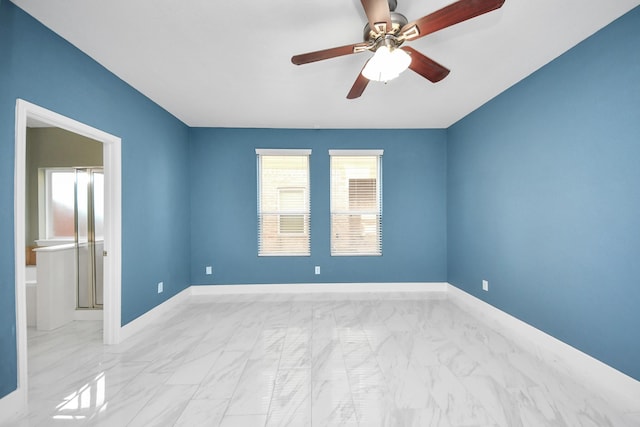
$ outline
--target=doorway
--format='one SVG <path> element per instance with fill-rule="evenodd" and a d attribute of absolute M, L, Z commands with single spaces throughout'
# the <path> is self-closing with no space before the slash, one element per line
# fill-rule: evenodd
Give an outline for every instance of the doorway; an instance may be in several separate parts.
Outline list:
<path fill-rule="evenodd" d="M 17 404 L 23 408 L 27 405 L 28 374 L 27 355 L 26 280 L 26 249 L 25 234 L 26 152 L 27 128 L 31 126 L 45 126 L 59 128 L 97 141 L 103 144 L 104 172 L 104 233 L 103 333 L 103 343 L 108 344 L 117 344 L 120 340 L 121 316 L 121 139 L 117 137 L 26 101 L 18 99 L 16 103 L 14 214 L 16 317 L 18 375 Z"/>

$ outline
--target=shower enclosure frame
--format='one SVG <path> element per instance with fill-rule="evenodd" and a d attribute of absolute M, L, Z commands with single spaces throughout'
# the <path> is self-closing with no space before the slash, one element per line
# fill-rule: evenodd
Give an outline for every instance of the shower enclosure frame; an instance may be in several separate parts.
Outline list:
<path fill-rule="evenodd" d="M 103 167 L 73 167 L 75 174 L 74 197 L 74 237 L 76 248 L 76 310 L 87 310 L 102 309 L 104 292 L 103 285 L 103 269 L 104 235 L 101 242 L 96 241 L 96 220 L 95 174 L 103 175 L 103 183 L 101 192 L 104 198 L 104 172 Z M 86 210 L 83 221 L 81 221 L 82 215 L 80 208 L 81 200 L 86 201 Z M 80 185 L 86 183 L 85 197 L 81 199 Z M 87 249 L 87 259 L 85 263 L 82 249 L 85 244 Z M 88 174 L 88 179 L 81 183 L 80 176 L 84 173 Z M 83 224 L 86 225 L 86 233 L 81 233 L 80 229 Z M 87 282 L 83 290 L 83 284 L 85 277 Z M 104 208 L 100 216 L 104 219 Z M 102 244 L 102 249 L 98 249 L 98 243 Z M 84 267 L 88 267 L 88 271 L 84 274 Z M 80 237 L 84 237 L 82 243 Z M 82 294 L 84 289 L 86 295 Z M 104 202 L 100 205 L 104 207 Z"/>

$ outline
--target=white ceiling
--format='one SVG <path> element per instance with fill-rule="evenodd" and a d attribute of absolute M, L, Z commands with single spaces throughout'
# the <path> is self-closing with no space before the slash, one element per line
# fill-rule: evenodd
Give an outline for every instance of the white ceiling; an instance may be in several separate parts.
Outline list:
<path fill-rule="evenodd" d="M 411 46 L 452 70 L 449 76 L 439 83 L 433 84 L 409 70 L 387 84 L 371 82 L 360 99 L 347 100 L 346 96 L 366 60 L 371 54 L 367 52 L 299 66 L 289 62 L 292 55 L 360 42 L 366 19 L 360 0 L 67 0 L 11 0 L 17 5 L 188 125 L 198 127 L 343 128 L 446 128 L 623 14 L 640 4 L 639 0 L 507 0 L 502 8 L 412 42 Z M 413 21 L 448 4 L 452 0 L 398 0 L 397 11 Z"/>

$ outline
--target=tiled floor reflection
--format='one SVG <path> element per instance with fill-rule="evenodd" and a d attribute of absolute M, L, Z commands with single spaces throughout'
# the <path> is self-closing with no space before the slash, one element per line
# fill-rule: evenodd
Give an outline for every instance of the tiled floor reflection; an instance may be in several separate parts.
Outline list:
<path fill-rule="evenodd" d="M 47 334 L 29 330 L 29 414 L 14 425 L 21 426 L 367 426 L 639 426 L 639 413 L 624 413 L 607 403 L 607 399 L 520 349 L 514 342 L 485 326 L 443 296 L 420 294 L 364 294 L 360 295 L 282 295 L 193 297 L 164 320 L 118 346 L 102 346 L 100 322 L 77 322 Z"/>

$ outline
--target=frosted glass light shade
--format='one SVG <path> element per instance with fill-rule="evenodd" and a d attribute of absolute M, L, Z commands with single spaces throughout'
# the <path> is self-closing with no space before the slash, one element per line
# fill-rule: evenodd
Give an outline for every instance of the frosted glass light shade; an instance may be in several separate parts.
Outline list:
<path fill-rule="evenodd" d="M 386 82 L 400 76 L 398 75 L 407 69 L 411 62 L 411 58 L 409 54 L 403 50 L 395 48 L 391 50 L 388 46 L 384 45 L 378 48 L 373 56 L 368 62 L 362 72 L 363 76 L 370 80 Z"/>

